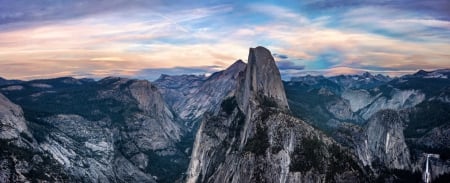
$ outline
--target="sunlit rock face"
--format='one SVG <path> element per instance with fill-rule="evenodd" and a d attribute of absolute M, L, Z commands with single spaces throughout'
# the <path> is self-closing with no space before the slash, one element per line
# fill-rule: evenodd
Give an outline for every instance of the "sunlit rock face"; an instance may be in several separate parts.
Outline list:
<path fill-rule="evenodd" d="M 248 61 L 248 65 L 246 69 L 244 83 L 239 86 L 238 97 L 240 109 L 247 110 L 248 106 L 257 104 L 249 102 L 264 102 L 265 97 L 269 100 L 280 109 L 289 109 L 288 105 L 283 84 L 281 78 L 279 71 L 271 54 L 270 51 L 263 47 L 258 47 L 254 48 L 250 48 Z M 260 99 L 256 97 L 263 97 Z"/>
<path fill-rule="evenodd" d="M 19 106 L 12 103 L 7 99 L 4 95 L 0 94 L 0 118 L 1 124 L 0 135 L 0 139 L 11 140 L 17 140 L 20 138 L 20 134 L 25 132 L 28 136 L 30 134 L 26 125 L 22 110 Z"/>
<path fill-rule="evenodd" d="M 241 74 L 239 79 L 240 83 L 235 90 L 235 94 L 222 101 L 220 110 L 205 117 L 197 133 L 186 181 L 190 183 L 197 182 L 322 182 L 327 180 L 339 182 L 352 181 L 364 181 L 367 176 L 355 157 L 332 140 L 302 121 L 290 115 L 286 97 L 280 77 L 279 72 L 269 51 L 262 47 L 250 48 L 249 62 L 245 71 Z"/>

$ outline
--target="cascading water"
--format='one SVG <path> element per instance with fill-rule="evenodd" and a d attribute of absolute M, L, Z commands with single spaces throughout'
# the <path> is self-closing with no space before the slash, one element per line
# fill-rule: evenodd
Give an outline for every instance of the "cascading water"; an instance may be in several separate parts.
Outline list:
<path fill-rule="evenodd" d="M 439 154 L 425 154 L 426 158 L 425 171 L 423 177 L 424 182 L 426 183 L 430 183 L 432 178 L 430 163 L 430 158 L 440 158 Z"/>
<path fill-rule="evenodd" d="M 432 154 L 427 154 L 426 164 L 425 177 L 425 183 L 429 183 L 431 179 L 430 179 L 429 164 L 429 158 L 431 155 Z"/>

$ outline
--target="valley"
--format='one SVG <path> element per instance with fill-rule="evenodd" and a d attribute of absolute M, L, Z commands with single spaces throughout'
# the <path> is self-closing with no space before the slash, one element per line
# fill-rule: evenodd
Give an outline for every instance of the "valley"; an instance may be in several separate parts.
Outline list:
<path fill-rule="evenodd" d="M 360 75 L 316 76 L 309 75 L 292 78 L 288 81 L 282 81 L 278 67 L 271 52 L 263 47 L 250 48 L 247 63 L 239 60 L 224 70 L 208 76 L 198 75 L 163 75 L 153 82 L 119 77 L 108 77 L 98 80 L 67 77 L 25 81 L 0 79 L 0 144 L 0 182 L 216 182 L 449 182 L 450 175 L 450 70 L 420 71 L 414 74 L 395 77 L 365 73 Z"/>

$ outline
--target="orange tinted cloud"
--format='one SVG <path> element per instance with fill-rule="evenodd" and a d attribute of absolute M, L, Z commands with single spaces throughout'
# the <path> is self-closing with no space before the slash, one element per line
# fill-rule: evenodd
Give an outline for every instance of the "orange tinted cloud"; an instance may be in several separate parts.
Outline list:
<path fill-rule="evenodd" d="M 450 46 L 448 38 L 436 39 L 437 36 L 427 36 L 424 27 L 437 27 L 448 31 L 449 22 L 441 20 L 399 17 L 391 21 L 381 20 L 376 16 L 366 17 L 365 12 L 380 11 L 369 8 L 353 10 L 342 16 L 347 19 L 343 23 L 358 25 L 371 20 L 378 23 L 385 28 L 400 31 L 418 26 L 411 34 L 431 39 L 422 41 L 397 38 L 358 29 L 329 26 L 330 22 L 337 21 L 333 16 L 324 16 L 312 19 L 302 14 L 285 7 L 266 4 L 252 4 L 244 8 L 250 13 L 246 14 L 234 9 L 239 7 L 228 5 L 168 11 L 147 10 L 116 12 L 106 12 L 64 20 L 50 21 L 0 30 L 0 76 L 10 78 L 29 79 L 70 75 L 75 76 L 101 77 L 109 75 L 120 75 L 134 77 L 142 70 L 148 68 L 161 68 L 213 66 L 225 68 L 236 60 L 247 58 L 248 48 L 260 45 L 265 46 L 275 53 L 287 55 L 292 63 L 305 67 L 305 71 L 312 70 L 310 66 L 317 62 L 320 54 L 329 50 L 339 52 L 340 58 L 329 61 L 330 65 L 321 71 L 333 74 L 342 73 L 353 73 L 355 69 L 380 71 L 384 69 L 401 72 L 414 70 L 450 67 Z M 389 10 L 384 13 L 394 16 Z"/>

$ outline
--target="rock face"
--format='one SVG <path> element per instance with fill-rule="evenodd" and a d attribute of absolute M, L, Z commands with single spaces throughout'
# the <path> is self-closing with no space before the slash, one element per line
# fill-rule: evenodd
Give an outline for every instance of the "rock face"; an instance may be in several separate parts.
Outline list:
<path fill-rule="evenodd" d="M 283 109 L 289 109 L 283 85 L 279 71 L 271 54 L 270 51 L 262 47 L 257 47 L 255 48 L 250 48 L 248 60 L 248 65 L 246 71 L 245 80 L 243 86 L 240 86 L 241 91 L 239 91 L 238 100 L 243 102 L 240 105 L 241 109 L 246 110 L 250 104 L 247 102 L 256 101 L 254 97 L 263 97 L 262 101 L 263 100 L 267 99 L 274 103 L 278 108 Z"/>
<path fill-rule="evenodd" d="M 413 107 L 424 101 L 426 95 L 419 91 L 415 90 L 393 90 L 390 97 L 388 98 L 384 96 L 379 96 L 376 100 L 371 102 L 370 105 L 366 106 L 365 108 L 361 109 L 360 114 L 364 119 L 368 119 L 374 114 L 378 111 L 384 109 L 398 109 L 396 110 L 403 109 Z"/>
<path fill-rule="evenodd" d="M 170 76 L 164 75 L 155 81 L 155 85 L 160 89 L 164 98 L 173 109 L 185 123 L 186 126 L 191 130 L 195 132 L 202 117 L 205 112 L 208 112 L 219 109 L 217 107 L 224 98 L 229 95 L 232 90 L 236 88 L 238 75 L 246 68 L 246 64 L 240 60 L 238 60 L 225 70 L 214 73 L 210 77 L 188 75 L 176 76 Z"/>
<path fill-rule="evenodd" d="M 24 118 L 22 109 L 18 106 L 10 102 L 4 95 L 0 94 L 0 119 L 1 123 L 0 134 L 0 139 L 7 140 L 19 140 L 22 133 L 28 135 L 30 135 Z"/>
<path fill-rule="evenodd" d="M 375 164 L 381 165 L 392 169 L 409 169 L 411 166 L 409 150 L 405 142 L 404 133 L 403 135 L 404 124 L 396 111 L 390 110 L 381 110 L 374 115 L 369 121 L 365 130 L 366 136 L 357 149 L 358 155 L 365 165 L 371 166 Z"/>
<path fill-rule="evenodd" d="M 56 182 L 71 181 L 70 177 L 66 173 L 61 165 L 38 147 L 38 145 L 28 129 L 23 113 L 22 109 L 18 106 L 9 101 L 6 97 L 0 94 L 0 175 L 0 182 L 28 182 L 32 181 L 37 182 L 47 182 L 45 181 Z"/>
<path fill-rule="evenodd" d="M 89 80 L 79 80 L 71 78 L 60 78 L 48 80 L 31 81 L 20 84 L 23 90 L 3 90 L 7 96 L 25 108 L 23 113 L 18 105 L 10 104 L 4 96 L 0 96 L 0 109 L 2 122 L 1 141 L 10 144 L 7 149 L 2 147 L 1 162 L 13 162 L 13 164 L 4 164 L 6 173 L 15 170 L 7 168 L 15 164 L 15 153 L 24 154 L 24 167 L 31 167 L 27 173 L 23 173 L 23 180 L 32 180 L 36 179 L 36 173 L 44 172 L 52 167 L 55 173 L 45 179 L 50 181 L 58 178 L 72 182 L 174 182 L 188 166 L 188 155 L 184 152 L 185 146 L 182 139 L 185 131 L 163 99 L 156 87 L 147 81 L 110 77 L 97 82 Z M 37 162 L 48 163 L 47 167 L 40 165 L 33 166 L 32 158 L 43 159 Z M 30 173 L 33 167 L 41 167 L 38 172 Z M 20 146 L 12 144 L 12 140 L 25 144 Z M 26 154 L 32 155 L 37 153 L 37 157 L 27 157 Z M 27 121 L 23 117 L 24 112 Z"/>
<path fill-rule="evenodd" d="M 295 118 L 290 115 L 279 72 L 269 51 L 262 47 L 250 48 L 249 62 L 245 71 L 239 78 L 240 83 L 234 94 L 222 101 L 220 110 L 205 117 L 197 133 L 186 180 L 188 183 L 201 182 L 322 182 L 334 181 L 338 182 L 353 181 L 365 181 L 367 177 L 355 158 L 348 152 L 333 141 L 304 122 Z"/>
<path fill-rule="evenodd" d="M 160 75 L 162 76 L 153 82 L 158 88 L 160 90 L 163 97 L 169 106 L 178 114 L 180 118 L 185 119 L 193 119 L 197 118 L 202 115 L 199 111 L 197 114 L 196 105 L 191 104 L 186 101 L 202 92 L 198 89 L 207 81 L 207 77 L 203 75 L 198 76 L 196 75 L 182 75 L 178 76 Z M 193 106 L 191 108 L 187 107 L 191 105 Z"/>

